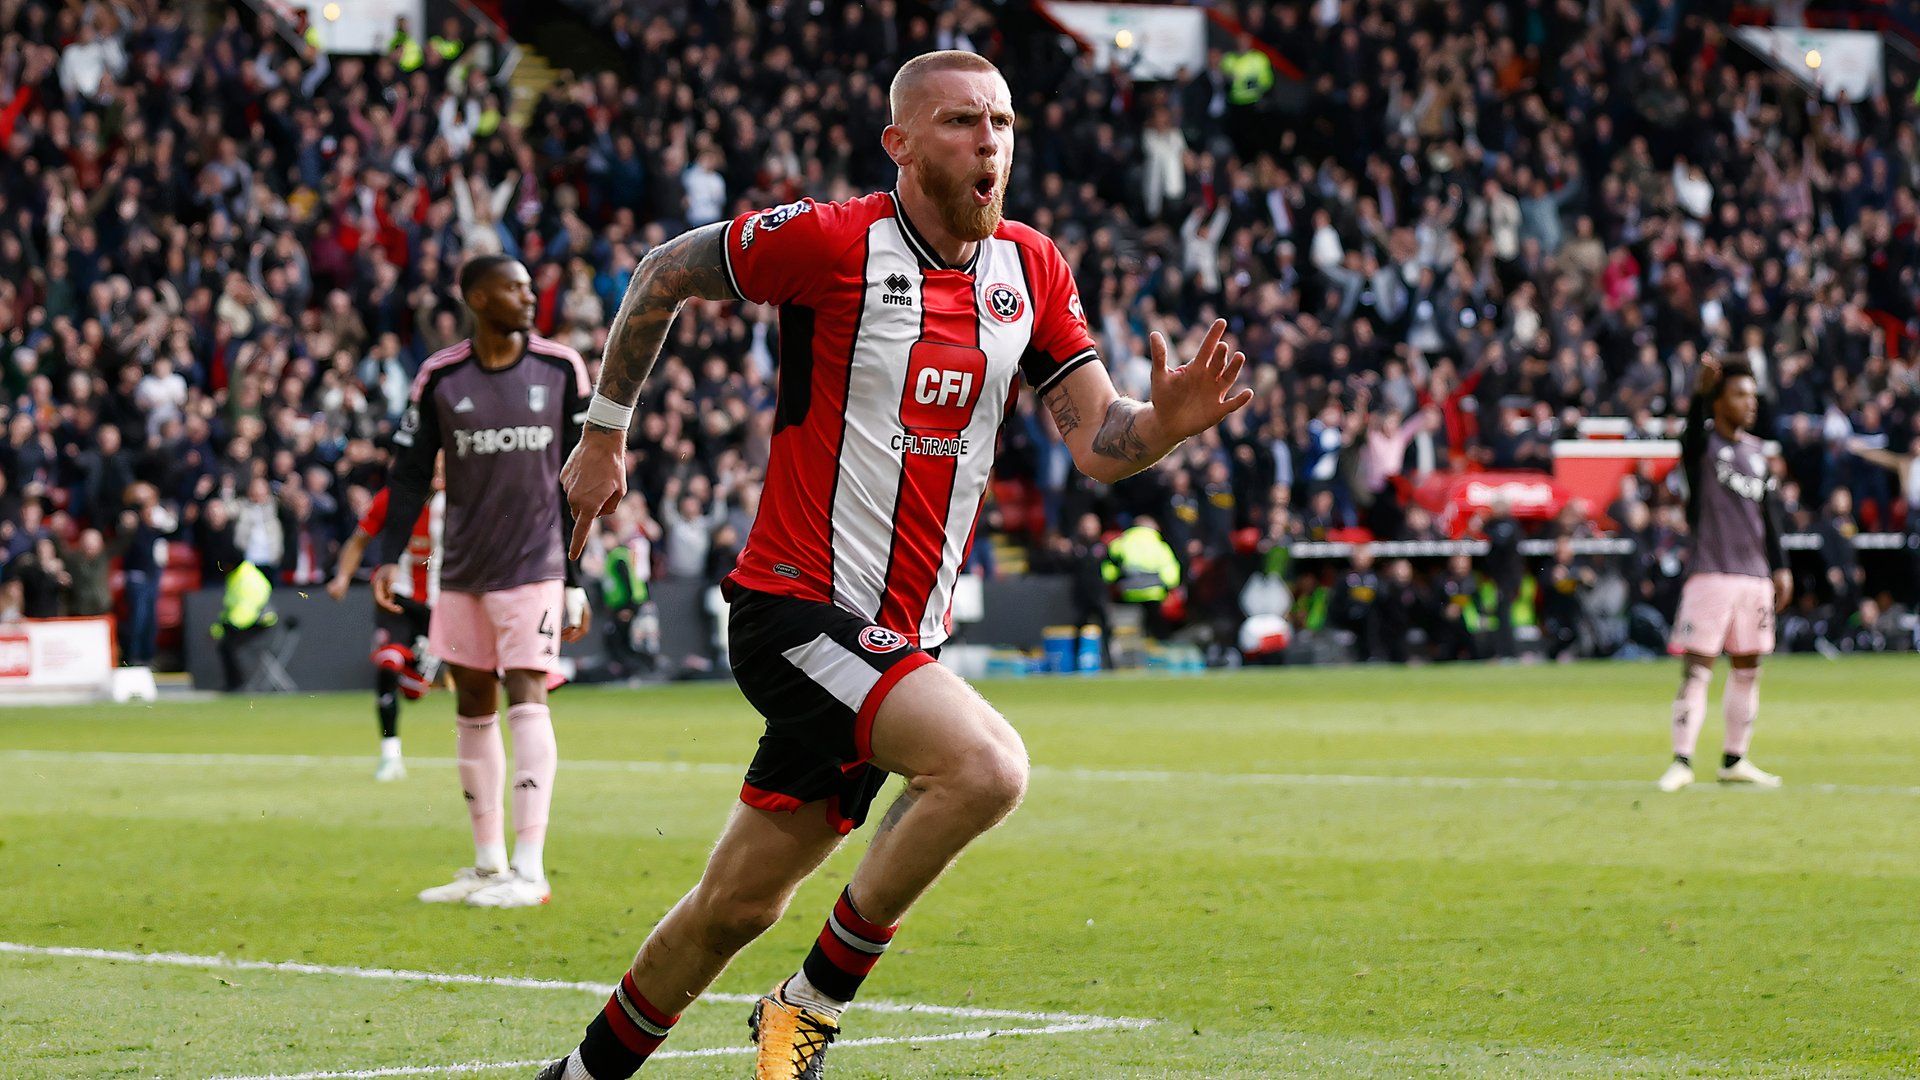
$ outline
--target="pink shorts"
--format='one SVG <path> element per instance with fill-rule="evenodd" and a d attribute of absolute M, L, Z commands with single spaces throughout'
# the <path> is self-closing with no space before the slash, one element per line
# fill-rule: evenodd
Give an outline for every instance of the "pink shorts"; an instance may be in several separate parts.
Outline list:
<path fill-rule="evenodd" d="M 1772 579 L 1730 574 L 1704 573 L 1692 575 L 1685 583 L 1668 651 L 1675 656 L 1688 653 L 1712 657 L 1722 655 L 1742 656 L 1772 653 L 1775 645 L 1774 612 L 1775 593 Z"/>
<path fill-rule="evenodd" d="M 432 612 L 428 643 L 433 654 L 447 663 L 483 671 L 530 670 L 548 672 L 557 671 L 563 615 L 564 581 L 551 579 L 482 594 L 465 593 L 442 589 Z"/>

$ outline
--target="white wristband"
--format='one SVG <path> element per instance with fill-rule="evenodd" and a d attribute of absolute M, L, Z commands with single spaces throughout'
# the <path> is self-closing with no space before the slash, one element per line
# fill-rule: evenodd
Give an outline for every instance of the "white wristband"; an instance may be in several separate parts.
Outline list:
<path fill-rule="evenodd" d="M 597 392 L 592 396 L 584 418 L 588 423 L 625 432 L 629 428 L 635 410 L 634 406 L 625 406 Z"/>

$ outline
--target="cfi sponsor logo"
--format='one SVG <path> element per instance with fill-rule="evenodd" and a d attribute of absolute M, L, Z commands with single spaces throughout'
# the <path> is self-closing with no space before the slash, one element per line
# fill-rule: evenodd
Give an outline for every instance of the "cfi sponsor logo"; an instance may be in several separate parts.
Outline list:
<path fill-rule="evenodd" d="M 860 632 L 858 640 L 861 647 L 872 653 L 883 654 L 898 650 L 908 645 L 907 639 L 899 633 L 883 627 L 875 626 L 867 626 Z"/>
<path fill-rule="evenodd" d="M 1002 323 L 1015 323 L 1024 312 L 1025 301 L 1020 292 L 1010 285 L 1002 283 L 989 286 L 982 294 L 987 313 Z"/>

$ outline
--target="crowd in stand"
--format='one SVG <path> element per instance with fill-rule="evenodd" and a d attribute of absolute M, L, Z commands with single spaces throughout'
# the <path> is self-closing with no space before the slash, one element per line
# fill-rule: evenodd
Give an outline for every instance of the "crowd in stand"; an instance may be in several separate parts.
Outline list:
<path fill-rule="evenodd" d="M 243 559 L 282 582 L 317 587 L 384 475 L 387 441 L 420 361 L 464 333 L 455 276 L 463 258 L 501 250 L 528 263 L 539 298 L 538 330 L 594 356 L 639 258 L 678 230 L 797 198 L 841 199 L 893 183 L 880 143 L 888 78 L 903 59 L 931 48 L 972 48 L 1001 62 L 1022 115 L 1007 213 L 1052 235 L 1072 265 L 1105 360 L 1123 392 L 1147 392 L 1146 335 L 1166 330 L 1185 354 L 1216 314 L 1248 354 L 1255 404 L 1145 475 L 1109 488 L 1081 478 L 1030 394 L 1013 406 L 999 471 L 1037 512 L 996 505 L 988 516 L 1042 566 L 1072 563 L 1085 514 L 1098 534 L 1150 515 L 1186 562 L 1201 611 L 1209 566 L 1358 527 L 1383 540 L 1439 535 L 1404 488 L 1432 470 L 1549 467 L 1552 443 L 1592 416 L 1620 416 L 1648 435 L 1682 412 L 1702 352 L 1742 356 L 1759 372 L 1792 510 L 1809 527 L 1840 499 L 1864 528 L 1901 528 L 1899 479 L 1846 453 L 1851 437 L 1902 452 L 1920 431 L 1920 116 L 1906 70 L 1891 64 L 1883 97 L 1827 102 L 1741 53 L 1719 28 L 1726 11 L 1687 0 L 1398 0 L 1222 5 L 1248 32 L 1176 79 L 1152 84 L 1093 66 L 1019 4 L 582 0 L 619 62 L 547 89 L 522 130 L 508 119 L 510 99 L 448 28 L 425 49 L 409 37 L 383 58 L 327 57 L 234 10 L 203 28 L 165 0 L 0 0 L 0 264 L 0 547 L 11 608 L 30 616 L 104 610 L 110 561 L 125 568 L 127 658 L 152 658 L 153 606 L 168 541 L 192 545 L 210 581 Z M 711 578 L 724 571 L 751 523 L 771 431 L 777 328 L 768 308 L 696 302 L 677 320 L 633 431 L 631 501 L 603 532 L 602 549 L 644 537 L 655 576 Z M 1604 567 L 1636 599 L 1668 614 L 1686 522 L 1668 485 L 1633 483 L 1599 523 L 1641 541 L 1629 568 Z M 1370 616 L 1328 614 L 1354 590 L 1271 556 L 1301 622 L 1343 620 L 1367 643 Z M 1814 587 L 1828 622 L 1860 619 L 1862 596 Z M 1237 611 L 1244 569 L 1211 586 L 1219 616 Z M 1596 566 L 1569 564 L 1528 580 L 1598 582 Z M 1443 597 L 1447 573 L 1436 567 L 1416 584 Z M 1597 530 L 1577 513 L 1561 532 Z"/>

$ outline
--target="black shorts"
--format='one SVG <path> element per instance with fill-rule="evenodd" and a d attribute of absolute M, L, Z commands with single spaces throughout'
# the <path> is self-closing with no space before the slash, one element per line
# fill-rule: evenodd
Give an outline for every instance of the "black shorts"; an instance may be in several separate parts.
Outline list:
<path fill-rule="evenodd" d="M 823 801 L 830 822 L 844 835 L 862 823 L 887 774 L 869 763 L 871 726 L 882 701 L 904 675 L 936 658 L 898 634 L 835 605 L 774 595 L 729 585 L 729 651 L 733 675 L 746 698 L 766 719 L 766 728 L 745 778 L 741 798 L 747 804 L 767 811 L 792 812 L 809 803 Z"/>
<path fill-rule="evenodd" d="M 375 657 L 378 664 L 382 649 L 394 644 L 405 650 L 410 662 L 418 662 L 416 645 L 428 636 L 431 614 L 431 610 L 425 603 L 406 596 L 397 595 L 393 598 L 402 610 L 397 614 L 375 604 Z"/>

